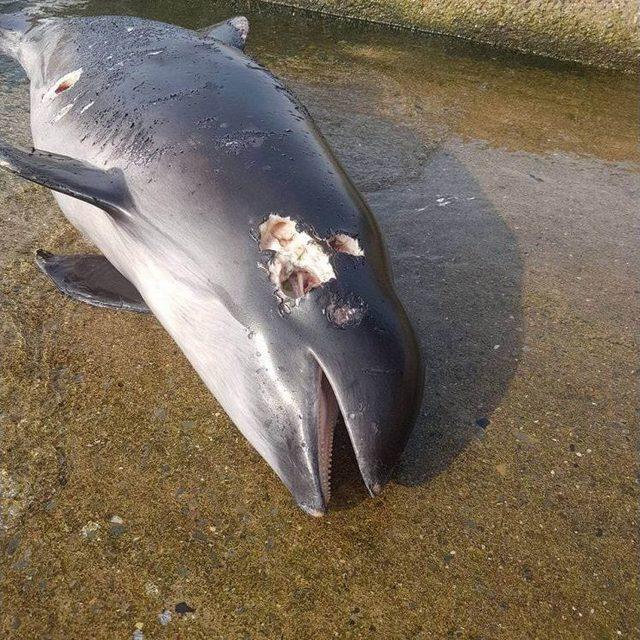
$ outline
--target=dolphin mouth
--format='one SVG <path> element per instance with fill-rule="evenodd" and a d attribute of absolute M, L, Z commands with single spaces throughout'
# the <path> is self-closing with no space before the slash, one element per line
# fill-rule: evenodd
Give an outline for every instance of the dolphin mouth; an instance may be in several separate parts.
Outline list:
<path fill-rule="evenodd" d="M 318 441 L 317 445 L 318 457 L 318 468 L 323 504 L 325 511 L 331 497 L 331 478 L 334 438 L 336 425 L 339 415 L 339 410 L 336 396 L 330 383 L 321 366 L 319 366 L 318 398 Z"/>
<path fill-rule="evenodd" d="M 315 473 L 318 483 L 318 493 L 310 505 L 303 501 L 297 500 L 299 506 L 307 513 L 315 517 L 323 517 L 326 513 L 331 496 L 331 479 L 334 439 L 336 426 L 340 413 L 335 393 L 321 365 L 318 362 L 318 371 L 316 387 L 316 432 L 317 436 Z"/>
<path fill-rule="evenodd" d="M 332 476 L 334 445 L 337 424 L 339 419 L 344 420 L 353 454 L 358 464 L 360 477 L 372 498 L 376 496 L 382 491 L 383 483 L 379 482 L 369 483 L 363 472 L 360 458 L 353 442 L 353 436 L 349 431 L 347 418 L 340 406 L 338 395 L 318 358 L 314 355 L 318 365 L 317 388 L 317 469 L 319 483 L 321 504 L 311 507 L 299 504 L 306 512 L 316 517 L 325 515 L 331 498 L 332 488 Z"/>
<path fill-rule="evenodd" d="M 332 476 L 334 445 L 338 420 L 342 419 L 347 427 L 347 421 L 340 407 L 337 396 L 331 383 L 322 366 L 318 361 L 316 421 L 317 429 L 317 459 L 316 470 L 318 482 L 319 493 L 309 502 L 297 500 L 299 507 L 308 514 L 315 517 L 323 517 L 328 510 L 332 492 Z M 347 428 L 351 447 L 359 468 L 359 474 L 369 494 L 373 497 L 377 496 L 382 490 L 384 482 L 368 482 L 362 470 L 361 461 L 358 457 L 351 434 Z"/>

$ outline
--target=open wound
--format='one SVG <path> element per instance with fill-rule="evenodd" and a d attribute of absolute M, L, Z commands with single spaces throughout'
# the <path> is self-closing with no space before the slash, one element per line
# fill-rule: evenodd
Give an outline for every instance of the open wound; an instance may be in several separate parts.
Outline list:
<path fill-rule="evenodd" d="M 58 79 L 54 84 L 47 92 L 44 97 L 50 100 L 63 93 L 75 85 L 83 73 L 83 69 L 80 68 L 67 74 Z"/>
<path fill-rule="evenodd" d="M 281 299 L 298 300 L 312 290 L 335 278 L 336 274 L 330 261 L 331 251 L 346 253 L 356 256 L 365 256 L 357 239 L 342 233 L 334 235 L 324 240 L 318 240 L 306 232 L 298 230 L 296 222 L 287 217 L 272 214 L 259 227 L 260 236 L 259 247 L 261 251 L 272 251 L 273 255 L 268 264 L 269 279 L 277 288 L 276 292 Z"/>

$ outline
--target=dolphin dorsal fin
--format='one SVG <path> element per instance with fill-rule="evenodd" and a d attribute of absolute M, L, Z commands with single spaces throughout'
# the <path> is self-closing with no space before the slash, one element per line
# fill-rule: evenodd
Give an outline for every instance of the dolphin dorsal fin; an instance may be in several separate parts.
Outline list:
<path fill-rule="evenodd" d="M 205 39 L 210 40 L 216 40 L 228 46 L 235 47 L 243 52 L 249 31 L 249 23 L 247 18 L 243 16 L 236 16 L 227 20 L 210 26 L 198 31 L 199 35 Z"/>
<path fill-rule="evenodd" d="M 66 156 L 34 149 L 30 153 L 12 146 L 0 139 L 0 168 L 9 171 L 35 183 L 86 202 L 102 209 L 116 220 L 130 218 L 133 211 L 132 201 L 121 170 L 117 169 L 104 170 L 89 163 Z"/>

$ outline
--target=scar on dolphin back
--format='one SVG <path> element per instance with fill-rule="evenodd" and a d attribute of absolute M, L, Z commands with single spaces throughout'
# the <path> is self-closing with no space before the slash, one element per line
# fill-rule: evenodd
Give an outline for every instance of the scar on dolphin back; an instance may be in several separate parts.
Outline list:
<path fill-rule="evenodd" d="M 53 98 L 74 86 L 81 76 L 83 72 L 82 67 L 78 69 L 66 74 L 59 79 L 45 95 L 45 97 Z"/>
<path fill-rule="evenodd" d="M 272 283 L 276 285 L 278 296 L 297 300 L 314 289 L 335 278 L 336 274 L 331 264 L 329 246 L 333 251 L 361 257 L 365 255 L 357 239 L 343 233 L 336 234 L 325 240 L 318 240 L 305 231 L 298 230 L 296 222 L 289 217 L 284 217 L 277 214 L 271 214 L 259 227 L 260 236 L 259 247 L 261 251 L 270 251 L 274 252 L 268 266 L 269 277 Z"/>

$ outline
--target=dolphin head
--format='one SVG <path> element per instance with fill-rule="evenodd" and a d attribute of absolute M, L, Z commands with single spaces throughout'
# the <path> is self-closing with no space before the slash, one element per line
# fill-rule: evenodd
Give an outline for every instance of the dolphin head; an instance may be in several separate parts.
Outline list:
<path fill-rule="evenodd" d="M 201 187 L 195 202 L 187 171 L 157 195 L 145 192 L 150 214 L 164 210 L 162 241 L 148 240 L 145 245 L 159 247 L 149 265 L 169 264 L 171 273 L 148 270 L 134 281 L 151 309 L 175 339 L 236 426 L 275 471 L 302 509 L 313 515 L 323 515 L 329 502 L 333 436 L 337 418 L 343 418 L 365 486 L 373 496 L 388 482 L 407 442 L 421 399 L 424 375 L 418 344 L 405 311 L 394 290 L 386 251 L 374 217 L 346 178 L 337 187 L 318 176 L 319 170 L 305 168 L 310 180 L 286 188 L 275 187 L 257 172 L 247 184 L 234 177 L 243 169 L 239 161 L 225 177 L 227 197 L 218 204 L 220 184 L 213 182 L 206 192 Z M 176 238 L 192 257 L 188 262 L 177 248 Z M 211 201 L 218 207 L 215 218 L 206 214 Z M 182 211 L 179 219 L 171 217 L 170 211 Z M 192 278 L 195 273 L 202 274 L 197 284 Z"/>
<path fill-rule="evenodd" d="M 340 414 L 345 423 L 364 483 L 372 496 L 378 494 L 390 478 L 404 448 L 421 398 L 423 373 L 418 345 L 404 309 L 392 289 L 386 256 L 376 227 L 362 240 L 346 233 L 332 233 L 324 237 L 287 216 L 271 215 L 259 225 L 259 247 L 263 266 L 255 275 L 270 298 L 263 298 L 262 310 L 254 314 L 253 339 L 261 365 L 248 373 L 253 379 L 255 409 L 265 416 L 258 440 L 248 437 L 278 474 L 301 508 L 313 515 L 323 515 L 329 500 L 334 428 Z"/>

